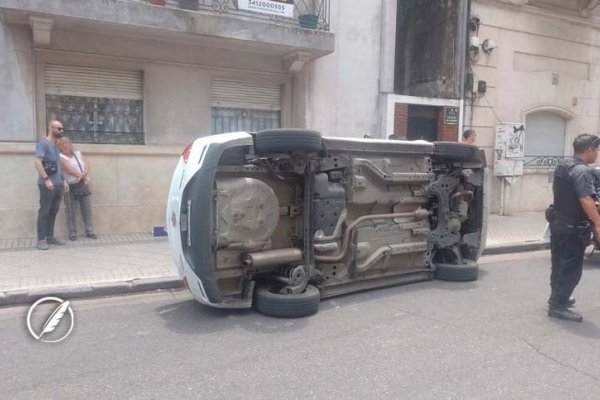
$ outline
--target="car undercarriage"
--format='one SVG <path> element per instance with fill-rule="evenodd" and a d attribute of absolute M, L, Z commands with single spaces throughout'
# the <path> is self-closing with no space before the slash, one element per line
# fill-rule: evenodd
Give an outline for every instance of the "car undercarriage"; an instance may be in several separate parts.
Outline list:
<path fill-rule="evenodd" d="M 334 138 L 323 138 L 315 131 L 270 130 L 253 134 L 250 139 L 222 147 L 213 168 L 202 167 L 189 182 L 182 195 L 180 225 L 181 244 L 185 258 L 200 279 L 202 290 L 212 305 L 239 308 L 254 306 L 262 313 L 278 317 L 302 317 L 318 311 L 319 299 L 363 290 L 435 278 L 459 281 L 477 280 L 477 260 L 485 240 L 484 157 L 475 146 L 446 142 L 437 143 Z M 209 244 L 200 247 L 200 240 Z M 196 229 L 205 224 L 207 229 Z"/>

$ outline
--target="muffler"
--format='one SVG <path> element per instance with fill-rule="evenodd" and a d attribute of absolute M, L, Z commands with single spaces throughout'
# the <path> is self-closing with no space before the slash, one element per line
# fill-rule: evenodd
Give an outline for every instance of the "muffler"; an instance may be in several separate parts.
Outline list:
<path fill-rule="evenodd" d="M 242 265 L 246 268 L 253 268 L 257 269 L 266 267 L 281 266 L 288 264 L 299 263 L 303 262 L 303 255 L 301 250 L 296 248 L 285 248 L 283 249 L 269 250 L 265 251 L 249 253 L 242 256 Z"/>

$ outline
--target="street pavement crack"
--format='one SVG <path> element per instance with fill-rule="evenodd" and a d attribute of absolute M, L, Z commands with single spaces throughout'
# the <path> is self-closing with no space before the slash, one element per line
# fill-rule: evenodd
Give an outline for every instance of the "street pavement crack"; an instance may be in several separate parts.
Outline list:
<path fill-rule="evenodd" d="M 600 378 L 587 372 L 576 367 L 572 365 L 561 361 L 545 353 L 532 343 L 526 339 L 522 338 L 520 339 L 525 343 L 532 349 L 541 356 L 547 359 L 556 364 L 569 369 L 575 372 L 583 375 L 597 382 L 600 382 Z"/>

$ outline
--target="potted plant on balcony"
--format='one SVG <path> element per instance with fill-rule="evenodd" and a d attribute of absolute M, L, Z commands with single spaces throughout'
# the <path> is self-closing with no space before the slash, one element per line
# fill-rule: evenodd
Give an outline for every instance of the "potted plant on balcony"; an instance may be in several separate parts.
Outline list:
<path fill-rule="evenodd" d="M 161 6 L 165 6 L 167 0 L 148 0 L 149 4 L 154 5 Z"/>
<path fill-rule="evenodd" d="M 318 8 L 318 4 L 317 4 L 319 0 L 309 0 L 305 2 L 305 10 L 299 10 L 302 12 L 299 16 L 299 25 L 304 28 L 312 29 L 316 29 L 318 27 L 319 17 Z"/>
<path fill-rule="evenodd" d="M 199 0 L 179 0 L 179 7 L 183 9 L 192 10 L 196 11 L 199 10 Z"/>

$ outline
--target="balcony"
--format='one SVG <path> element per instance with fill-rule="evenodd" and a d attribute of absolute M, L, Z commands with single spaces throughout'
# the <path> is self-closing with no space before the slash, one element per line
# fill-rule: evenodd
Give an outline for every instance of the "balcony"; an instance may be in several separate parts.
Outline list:
<path fill-rule="evenodd" d="M 238 0 L 167 0 L 164 6 L 151 5 L 149 0 L 0 0 L 0 11 L 6 22 L 32 26 L 36 45 L 51 45 L 51 30 L 69 30 L 131 36 L 196 44 L 255 53 L 286 56 L 295 54 L 304 60 L 319 57 L 334 51 L 334 34 L 329 32 L 330 0 L 295 0 L 290 17 L 276 16 L 243 10 L 238 7 Z M 300 16 L 310 14 L 309 18 L 300 23 Z"/>
<path fill-rule="evenodd" d="M 273 23 L 298 27 L 302 27 L 324 31 L 329 31 L 330 13 L 330 0 L 295 0 L 293 6 L 293 17 L 286 17 L 243 10 L 239 8 L 237 0 L 199 0 L 196 6 L 196 2 L 181 2 L 178 0 L 165 0 L 165 7 L 176 9 L 181 9 L 187 5 L 192 5 L 185 10 L 218 15 L 227 15 L 250 20 L 266 21 Z M 307 24 L 300 22 L 302 15 L 309 15 L 317 17 Z M 150 4 L 151 0 L 129 0 L 136 2 Z M 314 21 L 314 25 L 310 24 Z"/>

